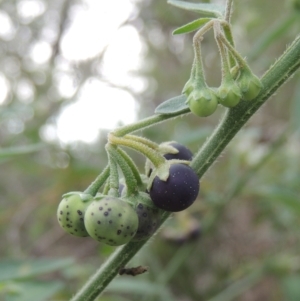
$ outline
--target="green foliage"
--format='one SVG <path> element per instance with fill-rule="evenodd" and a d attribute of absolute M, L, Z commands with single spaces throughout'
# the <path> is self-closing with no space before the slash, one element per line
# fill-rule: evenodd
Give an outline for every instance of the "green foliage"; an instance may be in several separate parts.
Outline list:
<path fill-rule="evenodd" d="M 0 276 L 0 282 L 11 280 L 17 280 L 30 277 L 57 270 L 62 269 L 73 264 L 74 261 L 71 259 L 39 259 L 41 260 L 35 259 L 29 260 L 9 260 L 0 262 L 0 267 L 2 272 Z"/>
<path fill-rule="evenodd" d="M 30 280 L 30 278 L 56 271 L 62 271 L 74 263 L 73 259 L 70 258 L 66 259 L 39 259 L 17 260 L 8 260 L 0 262 L 0 267 L 1 271 L 0 278 L 0 297 L 2 296 L 5 301 L 36 301 L 45 300 L 52 296 L 62 289 L 64 285 L 63 281 L 36 281 Z"/>
<path fill-rule="evenodd" d="M 40 281 L 26 281 L 19 283 L 11 283 L 5 287 L 6 294 L 5 301 L 35 301 L 46 300 L 54 295 L 63 288 L 63 282 L 59 281 L 42 282 Z"/>
<path fill-rule="evenodd" d="M 220 300 L 279 299 L 291 301 L 299 300 L 299 211 L 300 178 L 299 163 L 299 75 L 295 74 L 248 123 L 244 130 L 240 132 L 201 181 L 202 190 L 199 198 L 187 212 L 176 214 L 127 266 L 149 266 L 149 272 L 135 277 L 121 276 L 112 283 L 101 300 Z M 17 26 L 16 35 L 9 40 L 0 39 L 0 55 L 1 69 L 11 88 L 8 99 L 0 104 L 1 128 L 0 214 L 1 256 L 5 261 L 0 266 L 2 280 L 0 284 L 0 300 L 68 300 L 112 253 L 114 248 L 96 242 L 66 235 L 58 226 L 55 215 L 59 199 L 64 192 L 76 189 L 83 191 L 94 179 L 107 162 L 104 146 L 106 142 L 106 132 L 94 144 L 88 145 L 79 142 L 65 146 L 57 140 L 49 138 L 59 112 L 69 102 L 74 101 L 84 82 L 91 77 L 103 75 L 96 72 L 105 52 L 92 59 L 75 63 L 65 58 L 65 62 L 71 69 L 67 72 L 74 76 L 75 94 L 68 98 L 57 93 L 56 75 L 63 71 L 55 64 L 63 58 L 59 52 L 53 51 L 50 60 L 41 65 L 30 62 L 25 55 L 47 30 L 54 13 L 62 22 L 55 25 L 53 46 L 54 51 L 67 27 L 63 24 L 83 4 L 64 1 L 42 1 L 48 7 L 41 15 L 27 23 L 22 21 L 14 2 L 6 0 L 1 2 L 1 10 L 7 13 Z M 183 1 L 170 1 L 176 6 L 185 6 L 187 10 L 180 10 L 167 5 L 165 1 L 138 1 L 135 17 L 123 23 L 137 28 L 145 46 L 143 64 L 138 72 L 148 85 L 142 94 L 124 87 L 134 94 L 139 103 L 140 118 L 151 115 L 155 107 L 156 117 L 188 112 L 185 96 L 178 96 L 189 76 L 193 57 L 191 35 L 171 37 L 172 30 L 179 27 L 185 34 L 209 18 L 194 20 L 194 11 L 213 18 L 223 15 L 224 7 L 206 3 L 190 3 Z M 262 75 L 269 66 L 275 62 L 298 33 L 300 11 L 282 1 L 243 1 L 236 1 L 233 17 L 233 32 L 237 34 L 237 48 L 256 75 Z M 195 152 L 204 144 L 226 108 L 219 106 L 215 114 L 203 119 L 188 115 L 143 130 L 142 134 L 158 143 L 172 139 L 184 144 Z M 203 45 L 203 54 L 207 80 L 213 88 L 220 85 L 220 64 L 217 50 L 212 47 L 211 36 L 206 36 Z M 18 84 L 24 78 L 33 90 L 35 95 L 26 101 L 18 96 Z M 132 154 L 139 170 L 143 170 L 144 160 L 138 155 Z M 71 265 L 59 257 L 71 255 L 77 260 Z M 20 276 L 19 272 L 24 263 L 28 272 Z M 57 258 L 48 262 L 44 258 Z"/>
<path fill-rule="evenodd" d="M 174 35 L 187 33 L 192 32 L 198 29 L 202 26 L 204 25 L 211 20 L 213 20 L 210 18 L 200 18 L 182 26 L 173 31 L 173 33 Z"/>
<path fill-rule="evenodd" d="M 225 11 L 225 7 L 221 5 L 214 4 L 208 3 L 193 3 L 184 1 L 170 0 L 168 2 L 168 3 L 182 9 L 189 10 L 197 13 L 209 15 L 213 15 L 217 17 L 222 16 Z"/>
<path fill-rule="evenodd" d="M 157 114 L 166 114 L 181 113 L 188 112 L 189 110 L 189 108 L 187 104 L 186 103 L 187 97 L 184 95 L 181 95 L 174 97 L 163 102 L 158 106 L 156 107 L 155 112 Z"/>

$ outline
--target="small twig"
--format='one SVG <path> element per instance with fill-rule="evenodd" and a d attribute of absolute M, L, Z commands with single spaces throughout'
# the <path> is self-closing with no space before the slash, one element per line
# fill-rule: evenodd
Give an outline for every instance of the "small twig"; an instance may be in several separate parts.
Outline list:
<path fill-rule="evenodd" d="M 136 276 L 144 273 L 148 271 L 148 267 L 146 266 L 136 266 L 138 267 L 126 268 L 125 267 L 120 269 L 119 271 L 119 275 L 125 275 Z"/>

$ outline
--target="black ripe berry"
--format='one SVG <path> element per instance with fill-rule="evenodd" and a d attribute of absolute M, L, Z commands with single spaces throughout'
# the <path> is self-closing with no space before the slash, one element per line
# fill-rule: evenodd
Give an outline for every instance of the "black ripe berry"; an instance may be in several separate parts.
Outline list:
<path fill-rule="evenodd" d="M 184 160 L 191 161 L 193 156 L 193 154 L 188 148 L 183 145 L 176 142 L 165 142 L 160 145 L 160 147 L 171 146 L 179 151 L 177 153 L 173 153 L 169 152 L 165 149 L 164 148 L 163 155 L 167 160 L 177 159 L 175 160 Z M 146 166 L 146 174 L 149 178 L 153 170 L 150 165 L 147 168 Z M 147 162 L 146 165 L 147 166 Z"/>
<path fill-rule="evenodd" d="M 169 178 L 165 181 L 161 180 L 157 175 L 154 179 L 152 185 L 150 189 L 150 196 L 153 202 L 157 207 L 166 211 L 176 212 L 181 211 L 189 207 L 196 199 L 199 192 L 200 185 L 199 180 L 197 175 L 192 168 L 187 165 L 183 164 L 172 164 L 169 170 Z"/>
<path fill-rule="evenodd" d="M 193 156 L 192 152 L 186 147 L 185 146 L 180 144 L 176 142 L 171 142 L 167 144 L 177 149 L 179 152 L 175 154 L 168 153 L 164 154 L 164 157 L 168 160 L 174 159 L 185 160 L 191 161 Z"/>

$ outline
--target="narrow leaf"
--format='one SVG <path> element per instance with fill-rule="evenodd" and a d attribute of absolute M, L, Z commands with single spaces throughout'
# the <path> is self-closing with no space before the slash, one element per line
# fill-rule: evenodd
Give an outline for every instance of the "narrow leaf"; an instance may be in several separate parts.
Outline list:
<path fill-rule="evenodd" d="M 287 301 L 296 301 L 300 300 L 300 288 L 299 284 L 300 278 L 299 274 L 295 274 L 297 275 L 286 276 L 281 280 L 281 284 L 284 297 L 284 300 Z"/>
<path fill-rule="evenodd" d="M 185 95 L 180 95 L 173 98 L 167 100 L 160 104 L 155 110 L 155 114 L 172 114 L 182 112 L 182 113 L 187 112 L 185 113 L 189 112 L 189 108 L 187 104 L 185 103 L 187 98 L 186 97 Z"/>
<path fill-rule="evenodd" d="M 261 189 L 259 194 L 271 200 L 275 203 L 280 204 L 291 211 L 295 213 L 300 214 L 300 203 L 299 196 L 295 193 L 291 192 L 290 190 L 279 187 L 270 187 L 265 189 Z"/>
<path fill-rule="evenodd" d="M 14 286 L 14 290 L 6 294 L 5 301 L 36 301 L 47 300 L 63 288 L 63 283 L 60 281 L 49 281 L 45 282 L 37 281 L 27 281 L 25 282 L 20 282 L 11 284 Z M 8 290 L 9 292 L 9 287 Z"/>
<path fill-rule="evenodd" d="M 137 279 L 120 278 L 116 279 L 108 286 L 107 291 L 110 291 L 116 293 L 124 293 L 139 294 L 144 296 L 148 295 L 149 296 L 156 296 L 162 293 L 162 292 L 166 293 L 167 291 L 166 287 L 162 286 L 158 284 L 149 282 L 149 281 L 138 279 Z"/>
<path fill-rule="evenodd" d="M 65 259 L 49 259 L 23 260 L 25 261 L 19 260 L 5 260 L 0 262 L 0 282 L 2 281 L 22 279 L 42 274 L 62 269 L 66 267 L 72 265 L 73 261 L 70 257 Z"/>
<path fill-rule="evenodd" d="M 211 20 L 213 19 L 211 18 L 200 18 L 182 26 L 173 31 L 173 35 L 180 34 L 188 33 L 199 29 L 202 26 Z"/>
<path fill-rule="evenodd" d="M 173 0 L 169 0 L 168 3 L 179 8 L 192 11 L 203 14 L 217 17 L 221 17 L 224 14 L 225 10 L 225 6 L 215 4 L 207 3 L 192 3 L 183 1 Z"/>
<path fill-rule="evenodd" d="M 37 143 L 39 144 L 34 144 L 22 146 L 5 148 L 0 149 L 0 157 L 1 159 L 8 158 L 19 155 L 22 155 L 38 151 L 45 147 L 46 145 L 42 143 Z"/>
<path fill-rule="evenodd" d="M 290 114 L 290 123 L 293 129 L 299 131 L 300 129 L 300 81 L 298 78 L 298 82 L 295 86 L 294 96 L 292 102 Z"/>

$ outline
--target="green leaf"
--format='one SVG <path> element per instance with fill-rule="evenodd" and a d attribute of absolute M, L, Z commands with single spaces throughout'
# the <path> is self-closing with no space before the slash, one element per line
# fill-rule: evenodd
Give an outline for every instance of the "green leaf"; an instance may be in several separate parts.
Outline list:
<path fill-rule="evenodd" d="M 180 95 L 173 98 L 167 100 L 160 104 L 155 110 L 155 114 L 170 114 L 182 112 L 182 113 L 187 112 L 189 112 L 189 108 L 187 104 L 185 103 L 187 99 L 188 98 L 184 95 Z"/>
<path fill-rule="evenodd" d="M 39 143 L 37 144 L 27 145 L 18 147 L 4 148 L 0 149 L 0 159 L 9 158 L 18 155 L 22 155 L 38 151 L 45 147 L 45 144 L 41 143 Z"/>
<path fill-rule="evenodd" d="M 300 214 L 300 203 L 299 196 L 291 191 L 290 190 L 279 187 L 269 187 L 265 189 L 261 189 L 258 194 L 261 195 L 268 198 L 268 199 L 272 200 L 272 202 L 279 204 L 294 213 Z"/>
<path fill-rule="evenodd" d="M 281 286 L 282 284 L 282 288 L 284 295 L 284 300 L 289 301 L 296 301 L 300 300 L 300 285 L 299 287 L 300 280 L 300 276 L 298 275 L 294 275 L 292 276 L 288 276 L 282 279 Z"/>
<path fill-rule="evenodd" d="M 298 130 L 299 132 L 300 128 L 300 79 L 298 79 L 297 83 L 295 86 L 294 96 L 292 102 L 290 114 L 290 123 L 293 129 Z"/>
<path fill-rule="evenodd" d="M 156 296 L 167 292 L 166 287 L 147 281 L 139 279 L 117 278 L 119 279 L 115 279 L 107 288 L 107 292 L 108 291 L 116 293 L 124 293 L 139 294 L 144 296 L 147 295 L 152 296 Z"/>
<path fill-rule="evenodd" d="M 14 280 L 21 279 L 50 272 L 64 268 L 73 264 L 73 259 L 69 258 L 64 259 L 48 259 L 22 260 L 6 260 L 0 262 L 0 281 Z"/>
<path fill-rule="evenodd" d="M 218 17 L 222 17 L 225 11 L 225 6 L 215 4 L 207 3 L 193 3 L 182 1 L 173 0 L 169 0 L 168 3 L 179 8 L 192 11 L 203 14 Z"/>
<path fill-rule="evenodd" d="M 63 283 L 60 281 L 49 281 L 45 282 L 37 281 L 28 281 L 24 282 L 20 282 L 7 284 L 6 291 L 5 301 L 37 301 L 46 300 L 63 288 Z"/>
<path fill-rule="evenodd" d="M 180 34 L 188 33 L 194 31 L 198 29 L 203 25 L 213 19 L 211 18 L 200 18 L 182 26 L 173 31 L 173 35 Z"/>

